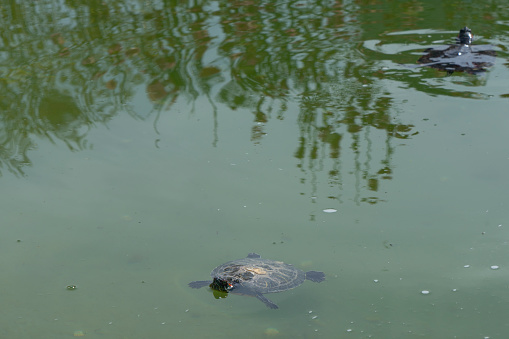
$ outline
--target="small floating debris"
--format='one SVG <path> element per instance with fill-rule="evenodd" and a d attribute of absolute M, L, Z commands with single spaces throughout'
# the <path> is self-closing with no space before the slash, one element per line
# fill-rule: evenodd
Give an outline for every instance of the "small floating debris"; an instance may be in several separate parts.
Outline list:
<path fill-rule="evenodd" d="M 498 265 L 493 265 L 489 267 L 493 270 L 496 270 L 500 268 Z"/>
<path fill-rule="evenodd" d="M 423 295 L 429 295 L 430 293 L 430 291 L 428 290 L 422 290 L 421 293 Z"/>
<path fill-rule="evenodd" d="M 462 266 L 465 268 L 469 268 L 471 266 L 467 264 L 467 265 Z"/>
<path fill-rule="evenodd" d="M 337 209 L 331 208 L 326 208 L 328 209 L 324 209 L 323 212 L 328 213 L 333 213 L 337 212 Z"/>
<path fill-rule="evenodd" d="M 70 285 L 66 286 L 66 289 L 69 290 L 73 290 L 77 289 L 77 286 L 75 285 Z"/>

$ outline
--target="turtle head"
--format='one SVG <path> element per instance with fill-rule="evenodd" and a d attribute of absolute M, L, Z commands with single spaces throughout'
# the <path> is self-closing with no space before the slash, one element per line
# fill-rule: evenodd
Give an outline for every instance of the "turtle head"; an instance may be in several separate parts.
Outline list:
<path fill-rule="evenodd" d="M 465 27 L 460 30 L 457 39 L 459 44 L 465 45 L 469 45 L 472 44 L 473 38 L 472 30 L 465 26 Z"/>
<path fill-rule="evenodd" d="M 224 279 L 216 277 L 215 277 L 210 285 L 209 284 L 210 288 L 216 291 L 225 292 L 227 293 L 234 288 L 234 282 L 227 280 L 229 279 Z"/>

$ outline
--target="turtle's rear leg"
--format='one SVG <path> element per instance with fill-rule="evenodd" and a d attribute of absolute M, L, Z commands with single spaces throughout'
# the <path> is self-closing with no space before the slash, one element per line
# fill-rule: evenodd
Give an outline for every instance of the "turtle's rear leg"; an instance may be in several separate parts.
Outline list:
<path fill-rule="evenodd" d="M 323 272 L 315 271 L 309 271 L 305 273 L 306 275 L 306 279 L 317 283 L 321 282 L 325 280 L 325 275 Z"/>

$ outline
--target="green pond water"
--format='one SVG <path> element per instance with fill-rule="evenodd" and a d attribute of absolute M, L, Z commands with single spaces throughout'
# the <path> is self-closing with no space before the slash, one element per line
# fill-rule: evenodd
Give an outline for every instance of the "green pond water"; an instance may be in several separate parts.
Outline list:
<path fill-rule="evenodd" d="M 136 1 L 9 1 L 0 4 L 0 201 L 2 213 L 0 233 L 0 338 L 317 338 L 507 338 L 509 297 L 509 120 L 508 53 L 509 7 L 505 1 Z M 232 295 L 217 300 L 209 289 L 189 289 L 189 281 L 210 279 L 210 271 L 221 263 L 245 257 L 250 252 L 295 265 L 298 269 L 324 271 L 327 279 L 319 284 L 308 281 L 293 290 L 266 296 L 280 307 L 272 311 L 255 298 Z M 443 72 L 416 64 L 426 48 L 452 44 L 459 29 L 466 25 L 473 29 L 477 44 L 490 45 L 497 53 L 495 65 L 481 75 Z"/>

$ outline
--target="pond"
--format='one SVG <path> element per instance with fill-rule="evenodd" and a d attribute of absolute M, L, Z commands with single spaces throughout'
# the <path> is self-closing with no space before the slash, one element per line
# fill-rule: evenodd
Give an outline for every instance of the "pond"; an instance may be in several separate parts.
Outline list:
<path fill-rule="evenodd" d="M 80 3 L 52 0 L 29 2 L 11 0 L 0 5 L 0 116 L 1 261 L 0 334 L 2 338 L 64 338 L 83 336 L 90 338 L 269 338 L 503 338 L 509 331 L 505 315 L 509 301 L 509 210 L 506 199 L 509 188 L 507 31 L 509 26 L 509 9 L 503 2 L 383 1 L 92 1 Z M 306 282 L 292 290 L 265 295 L 280 308 L 271 310 L 255 298 L 230 294 L 221 299 L 208 288 L 190 289 L 188 282 L 209 279 L 213 268 L 228 261 L 244 258 L 250 253 L 291 264 L 303 271 L 324 271 L 325 282 Z M 479 74 L 444 71 L 416 63 L 426 49 L 454 44 L 459 30 L 467 25 L 474 32 L 474 44 L 489 46 L 496 52 L 495 64 Z"/>

